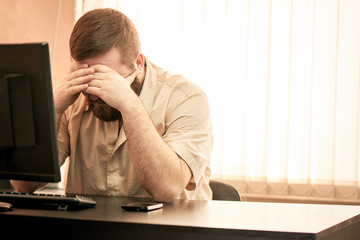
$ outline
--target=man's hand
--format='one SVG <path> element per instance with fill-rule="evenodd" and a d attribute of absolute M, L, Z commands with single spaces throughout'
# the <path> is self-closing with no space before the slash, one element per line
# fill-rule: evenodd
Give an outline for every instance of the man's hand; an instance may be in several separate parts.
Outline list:
<path fill-rule="evenodd" d="M 88 82 L 92 80 L 93 78 L 94 69 L 88 68 L 88 64 L 81 64 L 77 63 L 72 65 L 71 72 L 65 77 L 63 81 L 56 86 L 54 90 L 55 113 L 61 114 L 71 105 L 75 102 L 81 92 L 86 90 L 88 87 Z"/>
<path fill-rule="evenodd" d="M 123 108 L 129 103 L 128 99 L 135 95 L 130 86 L 140 71 L 134 70 L 130 75 L 125 78 L 118 73 L 114 70 L 104 65 L 94 65 L 90 67 L 94 70 L 93 80 L 88 83 L 88 88 L 83 92 L 94 96 L 99 97 L 110 106 L 122 112 Z"/>

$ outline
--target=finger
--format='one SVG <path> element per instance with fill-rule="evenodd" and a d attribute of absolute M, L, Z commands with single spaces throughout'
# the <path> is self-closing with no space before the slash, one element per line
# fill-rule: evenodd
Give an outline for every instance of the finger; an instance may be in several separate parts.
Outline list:
<path fill-rule="evenodd" d="M 93 78 L 99 80 L 105 80 L 106 78 L 104 73 L 95 72 L 93 75 Z"/>
<path fill-rule="evenodd" d="M 90 95 L 98 96 L 102 93 L 101 92 L 100 88 L 94 87 L 89 87 L 91 86 L 87 87 L 84 91 L 83 89 L 83 92 Z"/>
<path fill-rule="evenodd" d="M 78 94 L 78 93 L 86 91 L 88 88 L 88 84 L 80 84 L 82 85 L 77 85 L 73 86 L 68 90 L 70 90 L 70 94 L 73 95 Z"/>
<path fill-rule="evenodd" d="M 86 84 L 93 80 L 93 75 L 89 74 L 91 75 L 82 76 L 72 79 L 71 79 L 67 82 L 69 82 L 69 87 L 71 87 L 79 85 Z"/>
<path fill-rule="evenodd" d="M 87 68 L 90 66 L 86 63 L 83 63 L 75 61 L 73 61 L 73 64 L 71 66 L 71 72 L 81 69 Z"/>
<path fill-rule="evenodd" d="M 92 65 L 89 67 L 95 71 L 93 72 L 104 73 L 111 71 L 115 71 L 114 70 L 110 68 L 105 65 L 101 65 L 99 64 L 97 65 Z"/>
<path fill-rule="evenodd" d="M 94 74 L 93 73 L 93 69 L 89 68 L 85 68 L 87 69 L 82 69 L 71 72 L 66 78 L 67 81 L 70 81 L 74 79 L 79 78 L 90 75 Z"/>
<path fill-rule="evenodd" d="M 104 82 L 102 80 L 94 79 L 92 80 L 87 83 L 89 87 L 95 87 L 99 88 L 103 86 Z"/>

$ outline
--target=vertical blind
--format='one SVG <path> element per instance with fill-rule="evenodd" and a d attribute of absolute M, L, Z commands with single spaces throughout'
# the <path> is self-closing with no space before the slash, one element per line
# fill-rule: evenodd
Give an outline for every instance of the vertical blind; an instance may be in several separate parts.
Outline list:
<path fill-rule="evenodd" d="M 215 140 L 211 164 L 213 176 L 228 179 L 236 179 L 248 183 L 249 192 L 269 192 L 268 183 L 274 183 L 271 191 L 288 194 L 295 189 L 296 194 L 305 195 L 314 190 L 311 186 L 324 186 L 314 189 L 322 196 L 333 196 L 340 192 L 342 198 L 358 199 L 360 183 L 359 149 L 360 91 L 360 1 L 356 0 L 136 0 L 115 0 L 111 1 L 85 0 L 76 2 L 78 15 L 95 8 L 108 7 L 118 9 L 131 18 L 139 32 L 143 52 L 148 59 L 164 68 L 183 75 L 200 86 L 209 97 Z M 292 184 L 305 187 L 291 188 Z"/>

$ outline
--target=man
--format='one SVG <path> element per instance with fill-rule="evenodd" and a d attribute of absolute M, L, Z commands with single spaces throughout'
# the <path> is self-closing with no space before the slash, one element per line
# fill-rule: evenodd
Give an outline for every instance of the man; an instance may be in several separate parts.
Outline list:
<path fill-rule="evenodd" d="M 171 74 L 151 63 L 142 54 L 137 32 L 131 21 L 121 12 L 111 9 L 96 9 L 85 14 L 75 25 L 70 40 L 70 49 L 73 62 L 72 70 L 54 90 L 55 111 L 58 134 L 59 157 L 62 165 L 69 156 L 69 166 L 66 188 L 66 193 L 87 194 L 98 194 L 141 197 L 152 197 L 157 201 L 169 201 L 176 198 L 195 199 L 211 199 L 212 194 L 208 184 L 210 176 L 209 164 L 212 147 L 212 130 L 207 99 L 201 90 L 181 76 Z M 44 185 L 40 183 L 12 181 L 16 190 L 22 192 L 31 192 Z"/>

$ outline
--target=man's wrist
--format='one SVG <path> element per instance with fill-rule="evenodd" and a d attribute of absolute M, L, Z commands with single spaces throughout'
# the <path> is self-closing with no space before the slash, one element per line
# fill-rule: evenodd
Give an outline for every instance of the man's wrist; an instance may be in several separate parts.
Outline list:
<path fill-rule="evenodd" d="M 128 98 L 127 97 L 126 103 L 118 106 L 117 109 L 118 110 L 119 110 L 124 117 L 124 115 L 133 114 L 139 107 L 143 107 L 143 106 L 142 102 L 138 96 L 135 92 L 131 91 Z"/>

